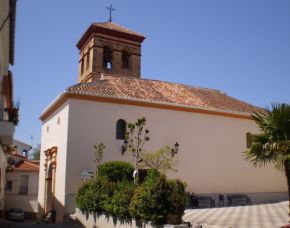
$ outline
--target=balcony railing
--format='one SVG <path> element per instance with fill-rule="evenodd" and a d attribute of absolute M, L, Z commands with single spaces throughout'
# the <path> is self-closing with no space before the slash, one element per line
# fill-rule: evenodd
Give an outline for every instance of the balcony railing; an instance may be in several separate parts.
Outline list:
<path fill-rule="evenodd" d="M 12 108 L 0 108 L 0 121 L 6 121 L 14 123 L 16 125 L 18 124 L 19 120 L 19 106 L 16 106 Z"/>

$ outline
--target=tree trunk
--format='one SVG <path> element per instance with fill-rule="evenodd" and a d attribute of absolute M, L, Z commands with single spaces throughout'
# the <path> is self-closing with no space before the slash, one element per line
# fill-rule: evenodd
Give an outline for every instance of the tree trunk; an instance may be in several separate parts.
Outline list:
<path fill-rule="evenodd" d="M 290 161 L 288 160 L 287 159 L 284 163 L 284 168 L 286 177 L 287 177 L 288 193 L 288 201 L 289 205 L 288 216 L 289 224 L 290 222 L 289 218 L 290 214 Z"/>

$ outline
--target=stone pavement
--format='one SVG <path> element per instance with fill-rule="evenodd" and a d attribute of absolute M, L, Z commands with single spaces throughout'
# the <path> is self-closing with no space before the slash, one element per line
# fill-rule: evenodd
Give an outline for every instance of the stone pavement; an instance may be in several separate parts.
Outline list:
<path fill-rule="evenodd" d="M 44 224 L 28 223 L 24 223 L 8 221 L 3 219 L 0 219 L 0 228 L 43 228 L 41 227 L 46 228 L 83 228 L 83 226 L 77 224 L 71 223 L 53 224 Z"/>
<path fill-rule="evenodd" d="M 204 228 L 208 227 L 225 228 L 231 227 L 232 228 L 273 228 L 280 227 L 288 223 L 288 201 L 272 204 L 266 204 L 246 206 L 228 207 L 219 208 L 203 209 L 189 209 L 185 211 L 185 215 L 183 216 L 183 220 L 191 223 L 193 227 L 201 227 L 200 224 Z"/>

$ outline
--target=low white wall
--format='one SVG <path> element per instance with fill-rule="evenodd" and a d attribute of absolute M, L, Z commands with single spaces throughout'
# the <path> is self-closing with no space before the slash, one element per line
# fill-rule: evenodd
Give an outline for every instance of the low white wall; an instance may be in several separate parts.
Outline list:
<path fill-rule="evenodd" d="M 121 220 L 117 219 L 114 217 L 109 215 L 93 213 L 82 213 L 80 209 L 76 208 L 75 216 L 79 222 L 87 228 L 94 227 L 118 228 L 132 228 L 137 227 L 148 228 L 152 228 L 154 227 L 150 224 L 138 223 L 137 221 L 133 220 Z"/>
<path fill-rule="evenodd" d="M 186 225 L 173 225 L 155 226 L 150 223 L 146 223 L 134 220 L 135 219 L 129 220 L 122 220 L 117 218 L 113 216 L 103 214 L 91 213 L 82 213 L 80 209 L 76 208 L 75 216 L 78 221 L 87 228 L 99 227 L 103 228 L 141 228 L 139 227 L 146 228 L 163 228 L 161 227 L 168 228 L 184 228 L 189 227 Z"/>

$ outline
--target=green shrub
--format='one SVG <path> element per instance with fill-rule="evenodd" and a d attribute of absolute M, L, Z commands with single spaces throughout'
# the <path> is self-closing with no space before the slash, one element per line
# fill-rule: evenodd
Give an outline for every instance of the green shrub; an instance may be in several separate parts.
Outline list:
<path fill-rule="evenodd" d="M 113 193 L 113 195 L 111 199 L 111 204 L 112 206 L 110 212 L 111 213 L 117 216 L 122 217 L 128 217 L 130 216 L 129 211 L 129 206 L 134 192 L 135 186 L 131 180 L 131 182 L 127 181 L 122 181 L 117 183 Z"/>
<path fill-rule="evenodd" d="M 90 181 L 81 186 L 77 194 L 76 199 L 76 203 L 79 209 L 83 210 L 84 211 L 92 212 L 99 209 L 99 200 L 97 192 L 96 182 L 93 180 L 91 181 Z"/>
<path fill-rule="evenodd" d="M 101 165 L 100 166 L 98 172 L 98 176 L 103 176 L 107 177 L 110 181 L 115 182 L 121 181 L 124 179 L 130 181 L 134 180 L 133 179 L 133 173 L 134 169 L 132 165 L 130 163 L 122 161 L 113 161 L 105 163 Z"/>
<path fill-rule="evenodd" d="M 90 212 L 101 211 L 105 211 L 106 207 L 110 202 L 110 199 L 113 193 L 114 186 L 115 184 L 111 182 L 106 178 L 105 177 L 101 177 L 96 180 L 92 180 L 85 183 L 79 190 L 76 197 L 76 203 L 78 207 L 79 208 L 84 211 Z"/>
<path fill-rule="evenodd" d="M 168 189 L 169 194 L 167 199 L 168 199 L 169 206 L 167 214 L 167 223 L 172 224 L 180 224 L 182 221 L 182 217 L 188 200 L 187 195 L 186 188 L 186 184 L 177 179 L 178 180 L 169 180 L 168 183 L 169 191 Z"/>
<path fill-rule="evenodd" d="M 164 224 L 168 223 L 173 224 L 179 224 L 185 208 L 187 195 L 185 189 L 185 184 L 179 180 L 167 180 L 166 176 L 155 171 L 149 171 L 143 183 L 137 186 L 133 184 L 132 177 L 129 181 L 125 178 L 121 178 L 115 173 L 125 173 L 122 168 L 115 172 L 113 172 L 112 167 L 120 167 L 119 165 L 114 162 L 113 165 L 107 163 L 102 170 L 102 175 L 99 175 L 96 180 L 93 180 L 86 183 L 80 188 L 76 198 L 77 205 L 81 210 L 89 212 L 103 212 L 115 215 L 119 217 L 131 217 L 152 222 L 156 224 Z M 109 169 L 115 174 L 104 174 L 109 173 Z M 131 171 L 127 173 L 129 177 L 129 173 L 132 174 Z M 122 167 L 128 167 L 126 164 Z"/>
<path fill-rule="evenodd" d="M 178 180 L 174 180 L 168 181 L 165 176 L 156 172 L 149 172 L 149 173 L 143 184 L 137 187 L 132 198 L 129 210 L 132 217 L 139 219 L 150 221 L 156 224 L 163 224 L 168 223 L 173 224 L 177 224 L 181 222 L 181 218 L 185 207 L 186 197 L 185 184 Z"/>
<path fill-rule="evenodd" d="M 139 219 L 150 221 L 157 224 L 166 223 L 166 215 L 168 206 L 166 197 L 168 194 L 166 193 L 167 187 L 166 177 L 155 172 L 149 172 L 149 173 L 143 184 L 138 187 L 135 191 L 131 201 L 130 207 L 129 209 L 132 216 Z"/>

